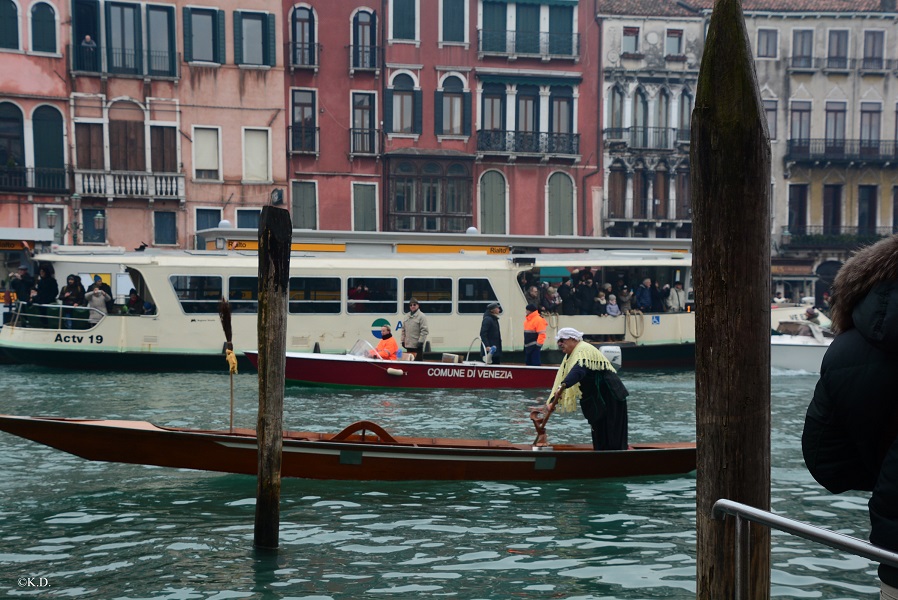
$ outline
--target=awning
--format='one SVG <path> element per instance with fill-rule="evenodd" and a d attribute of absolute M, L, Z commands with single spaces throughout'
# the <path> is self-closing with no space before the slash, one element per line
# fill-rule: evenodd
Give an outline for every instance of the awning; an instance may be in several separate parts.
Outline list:
<path fill-rule="evenodd" d="M 538 75 L 531 76 L 515 74 L 504 75 L 496 74 L 484 74 L 476 73 L 477 77 L 484 83 L 497 83 L 504 84 L 545 86 L 575 86 L 581 83 L 582 77 L 565 77 Z"/>
<path fill-rule="evenodd" d="M 47 228 L 16 228 L 8 227 L 6 228 L 0 228 L 0 251 L 8 251 L 21 250 L 25 247 L 22 242 L 28 242 L 33 247 L 36 245 L 53 243 L 54 239 L 54 230 Z"/>

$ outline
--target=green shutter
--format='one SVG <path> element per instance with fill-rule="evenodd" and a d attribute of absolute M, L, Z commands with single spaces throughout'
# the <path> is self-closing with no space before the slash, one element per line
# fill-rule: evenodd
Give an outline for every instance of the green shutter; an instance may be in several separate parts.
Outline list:
<path fill-rule="evenodd" d="M 191 9 L 185 6 L 182 10 L 182 17 L 183 21 L 182 25 L 184 38 L 183 43 L 184 59 L 186 63 L 192 61 L 192 30 Z"/>
<path fill-rule="evenodd" d="M 57 52 L 56 42 L 55 17 L 54 9 L 48 4 L 43 2 L 35 5 L 31 10 L 32 14 L 32 50 L 39 52 Z"/>
<path fill-rule="evenodd" d="M 415 40 L 415 25 L 416 21 L 415 6 L 415 0 L 393 0 L 393 39 Z"/>
<path fill-rule="evenodd" d="M 422 123 L 423 109 L 423 94 L 421 90 L 415 90 L 413 93 L 413 132 L 419 134 L 423 131 Z"/>
<path fill-rule="evenodd" d="M 463 92 L 462 99 L 463 120 L 462 125 L 462 133 L 470 137 L 472 128 L 472 96 L 470 92 Z"/>
<path fill-rule="evenodd" d="M 443 92 L 438 90 L 434 92 L 434 131 L 435 135 L 442 135 L 444 131 L 443 126 Z"/>
<path fill-rule="evenodd" d="M 310 182 L 293 182 L 293 197 L 292 201 L 293 213 L 293 222 L 294 228 L 313 229 L 317 229 L 315 210 L 315 184 Z"/>
<path fill-rule="evenodd" d="M 384 91 L 384 108 L 383 121 L 384 133 L 393 133 L 393 125 L 392 121 L 393 115 L 393 91 L 389 89 Z"/>
<path fill-rule="evenodd" d="M 481 180 L 481 199 L 480 216 L 481 233 L 488 234 L 505 234 L 505 177 L 496 171 L 491 171 L 485 174 Z"/>
<path fill-rule="evenodd" d="M 573 186 L 569 177 L 560 173 L 555 173 L 549 179 L 548 231 L 548 235 L 573 235 Z"/>
<path fill-rule="evenodd" d="M 353 231 L 377 231 L 375 186 L 367 184 L 353 184 Z"/>
<path fill-rule="evenodd" d="M 243 62 L 242 33 L 242 13 L 238 11 L 233 11 L 233 18 L 234 40 L 234 63 L 238 65 Z"/>
<path fill-rule="evenodd" d="M 106 41 L 105 45 L 107 56 L 107 68 L 110 68 L 114 63 L 112 53 L 113 48 L 111 43 L 112 37 L 111 27 L 112 23 L 111 16 L 111 3 L 105 3 L 105 15 Z M 97 65 L 97 70 L 101 70 L 101 62 L 98 56 Z"/>
<path fill-rule="evenodd" d="M 549 9 L 549 50 L 550 54 L 561 55 L 570 55 L 574 54 L 573 47 L 573 8 L 562 6 L 551 6 Z"/>
<path fill-rule="evenodd" d="M 269 66 L 276 66 L 276 49 L 277 45 L 276 40 L 276 19 L 274 14 L 267 14 L 267 25 L 266 32 L 267 38 L 266 59 L 265 63 Z"/>
<path fill-rule="evenodd" d="M 0 48 L 15 49 L 19 49 L 18 19 L 17 8 L 12 0 L 0 0 Z"/>
<path fill-rule="evenodd" d="M 217 50 L 216 57 L 218 64 L 226 64 L 226 42 L 225 19 L 225 15 L 224 11 L 217 11 L 218 28 Z"/>
<path fill-rule="evenodd" d="M 443 0 L 443 12 L 442 16 L 443 30 L 443 41 L 456 42 L 463 42 L 465 34 L 464 25 L 464 0 Z"/>

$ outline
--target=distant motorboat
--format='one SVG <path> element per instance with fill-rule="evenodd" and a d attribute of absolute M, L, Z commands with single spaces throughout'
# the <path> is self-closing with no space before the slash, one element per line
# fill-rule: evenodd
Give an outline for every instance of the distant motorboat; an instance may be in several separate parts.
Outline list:
<path fill-rule="evenodd" d="M 831 330 L 806 320 L 787 320 L 779 323 L 771 336 L 771 366 L 778 369 L 791 370 L 800 370 L 819 374 L 823 357 L 827 349 L 834 339 L 834 335 Z"/>

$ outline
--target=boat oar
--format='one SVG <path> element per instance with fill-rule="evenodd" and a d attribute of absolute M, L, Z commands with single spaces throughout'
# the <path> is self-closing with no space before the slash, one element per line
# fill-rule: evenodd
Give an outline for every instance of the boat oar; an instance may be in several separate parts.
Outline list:
<path fill-rule="evenodd" d="M 548 446 L 545 428 L 550 416 L 554 412 L 561 395 L 566 388 L 562 384 L 547 404 L 536 407 L 531 407 L 530 417 L 536 430 L 537 435 L 533 443 L 534 446 L 541 447 Z"/>
<path fill-rule="evenodd" d="M 232 336 L 231 313 L 228 301 L 222 298 L 219 305 L 219 314 L 226 340 L 225 351 L 226 360 L 229 366 L 230 390 L 230 433 L 234 432 L 234 376 L 237 372 L 237 361 L 235 353 L 233 351 Z"/>

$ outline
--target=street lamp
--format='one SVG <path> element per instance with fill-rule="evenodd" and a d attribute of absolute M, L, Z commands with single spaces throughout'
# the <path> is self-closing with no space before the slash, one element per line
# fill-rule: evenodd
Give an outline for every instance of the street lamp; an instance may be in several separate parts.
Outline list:
<path fill-rule="evenodd" d="M 72 223 L 66 225 L 62 232 L 63 236 L 68 232 L 72 232 L 73 245 L 78 245 L 79 231 L 83 233 L 83 223 L 79 220 L 81 210 L 80 195 L 72 194 L 72 207 L 74 217 Z M 94 227 L 96 231 L 103 231 L 105 228 L 105 216 L 102 211 L 97 211 L 93 218 Z M 46 214 L 47 225 L 51 229 L 55 229 L 58 219 L 58 214 L 52 207 Z"/>

